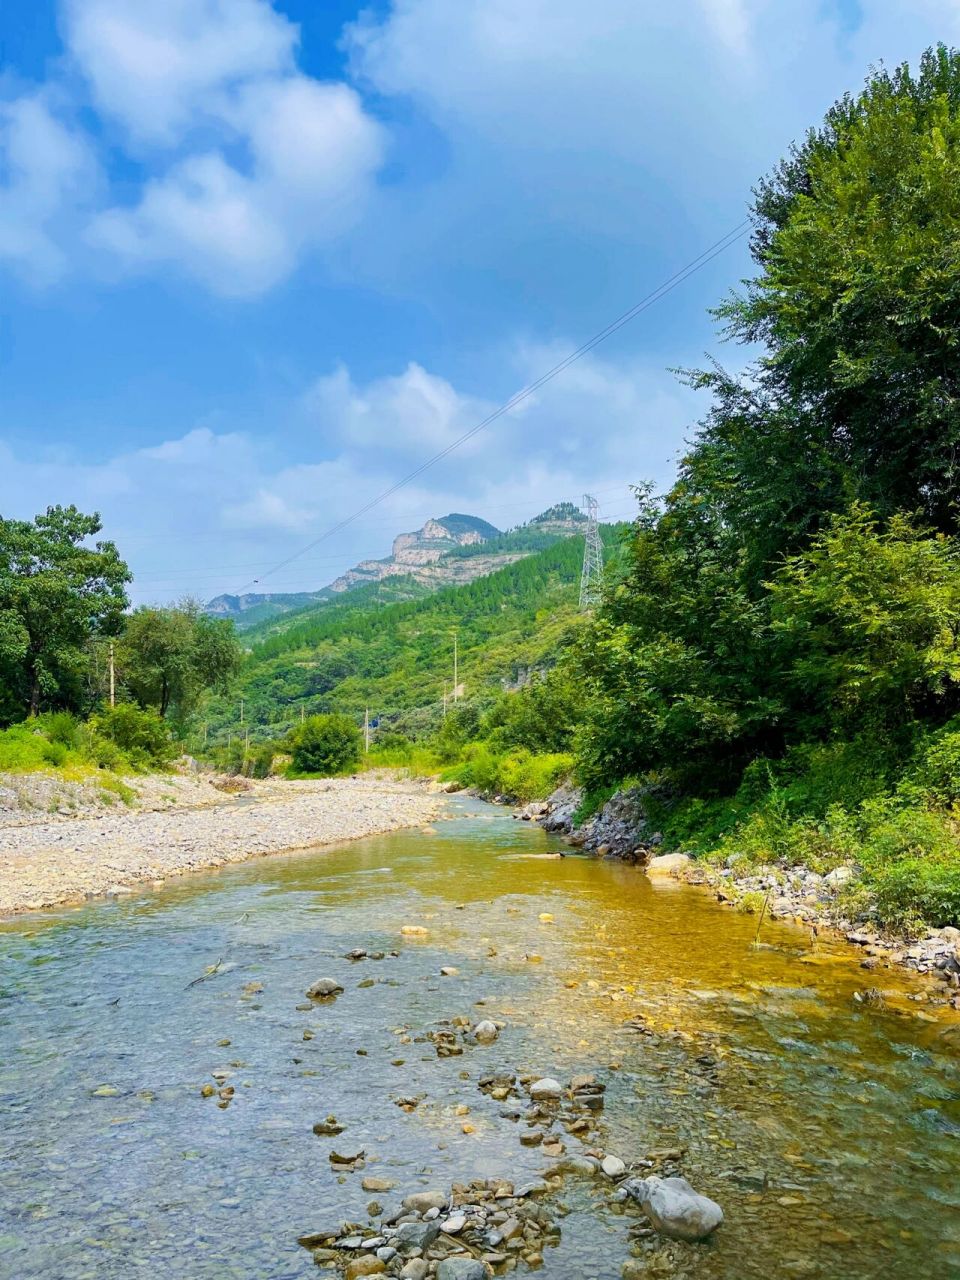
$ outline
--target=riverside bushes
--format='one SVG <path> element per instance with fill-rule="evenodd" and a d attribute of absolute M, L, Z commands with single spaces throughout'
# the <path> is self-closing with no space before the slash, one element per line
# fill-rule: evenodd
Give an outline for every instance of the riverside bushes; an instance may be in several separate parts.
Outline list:
<path fill-rule="evenodd" d="M 25 772 L 46 769 L 103 769 L 118 773 L 133 773 L 167 767 L 175 753 L 169 730 L 156 714 L 127 704 L 108 709 L 85 723 L 67 712 L 48 713 L 14 725 L 0 732 L 0 771 Z"/>

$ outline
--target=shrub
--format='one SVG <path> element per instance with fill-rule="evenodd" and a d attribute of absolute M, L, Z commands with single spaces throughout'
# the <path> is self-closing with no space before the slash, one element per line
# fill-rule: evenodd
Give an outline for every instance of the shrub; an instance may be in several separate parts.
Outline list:
<path fill-rule="evenodd" d="M 96 736 L 112 744 L 127 758 L 134 769 L 141 770 L 163 767 L 171 762 L 175 752 L 169 729 L 156 711 L 141 709 L 130 703 L 121 703 L 114 707 L 107 707 L 90 721 L 90 728 Z"/>
<path fill-rule="evenodd" d="M 363 740 L 360 731 L 349 717 L 337 714 L 310 716 L 292 735 L 292 773 L 332 776 L 355 769 L 361 759 Z"/>

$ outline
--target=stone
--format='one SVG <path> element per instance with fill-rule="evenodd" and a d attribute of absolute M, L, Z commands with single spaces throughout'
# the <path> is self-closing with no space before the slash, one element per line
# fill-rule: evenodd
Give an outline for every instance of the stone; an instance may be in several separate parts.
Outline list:
<path fill-rule="evenodd" d="M 465 1228 L 467 1220 L 465 1215 L 461 1214 L 455 1214 L 444 1221 L 441 1225 L 441 1229 L 445 1234 L 452 1235 L 458 1234 Z"/>
<path fill-rule="evenodd" d="M 440 1191 L 413 1192 L 402 1201 L 403 1208 L 408 1211 L 423 1214 L 432 1209 L 441 1209 L 446 1206 L 448 1198 L 444 1192 Z"/>
<path fill-rule="evenodd" d="M 419 925 L 403 925 L 400 931 L 403 936 L 425 936 L 429 932 L 427 928 Z"/>
<path fill-rule="evenodd" d="M 459 969 L 454 966 L 445 966 L 440 968 L 440 975 L 447 977 L 457 976 L 459 973 Z"/>
<path fill-rule="evenodd" d="M 691 1242 L 704 1239 L 723 1223 L 724 1216 L 721 1207 L 714 1201 L 697 1193 L 683 1177 L 650 1177 L 643 1179 L 636 1179 L 625 1185 L 628 1192 L 639 1204 L 657 1231 L 674 1239 Z"/>
<path fill-rule="evenodd" d="M 562 1087 L 559 1082 L 551 1078 L 541 1078 L 530 1085 L 529 1090 L 530 1098 L 537 1100 L 555 1100 L 560 1098 L 562 1094 Z"/>
<path fill-rule="evenodd" d="M 487 1280 L 487 1270 L 484 1264 L 476 1259 L 464 1257 L 450 1257 L 440 1261 L 436 1274 L 437 1280 Z"/>
<path fill-rule="evenodd" d="M 824 882 L 832 888 L 839 888 L 851 881 L 854 877 L 854 871 L 850 866 L 842 865 L 829 872 L 824 878 Z"/>
<path fill-rule="evenodd" d="M 493 1042 L 499 1037 L 499 1032 L 495 1024 L 489 1020 L 484 1020 L 475 1025 L 473 1033 L 479 1044 L 488 1044 Z"/>
<path fill-rule="evenodd" d="M 674 876 L 678 875 L 692 865 L 692 859 L 689 855 L 681 853 L 668 853 L 651 858 L 646 864 L 645 869 L 648 876 Z"/>
<path fill-rule="evenodd" d="M 621 1273 L 622 1280 L 649 1280 L 650 1275 L 645 1262 L 639 1259 L 628 1259 L 622 1264 Z"/>
<path fill-rule="evenodd" d="M 608 1155 L 601 1161 L 601 1170 L 609 1177 L 615 1179 L 623 1176 L 626 1172 L 626 1166 L 623 1160 L 613 1155 Z"/>
<path fill-rule="evenodd" d="M 395 1242 L 398 1249 L 402 1251 L 408 1251 L 412 1249 L 426 1250 L 438 1238 L 440 1231 L 439 1222 L 411 1222 L 403 1223 L 398 1227 Z"/>
<path fill-rule="evenodd" d="M 320 978 L 306 990 L 307 997 L 313 1000 L 329 999 L 343 991 L 342 985 L 332 978 Z"/>
<path fill-rule="evenodd" d="M 422 1259 L 411 1259 L 402 1269 L 399 1274 L 401 1280 L 424 1280 L 428 1273 L 428 1264 Z"/>
<path fill-rule="evenodd" d="M 385 1274 L 387 1267 L 386 1262 L 374 1256 L 367 1256 L 352 1260 L 347 1264 L 344 1273 L 344 1280 L 358 1280 L 362 1277 Z"/>
<path fill-rule="evenodd" d="M 366 1192 L 386 1192 L 392 1190 L 396 1184 L 392 1180 L 374 1176 L 368 1176 L 363 1178 L 361 1183 L 362 1189 Z"/>

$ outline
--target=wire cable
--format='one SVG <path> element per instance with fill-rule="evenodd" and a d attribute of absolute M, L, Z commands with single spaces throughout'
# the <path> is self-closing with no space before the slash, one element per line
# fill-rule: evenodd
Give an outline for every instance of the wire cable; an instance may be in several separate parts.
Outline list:
<path fill-rule="evenodd" d="M 534 381 L 528 384 L 487 416 L 444 448 L 350 514 L 336 522 L 311 541 L 238 589 L 235 594 L 241 594 L 287 566 L 327 539 L 354 522 L 435 465 L 511 410 L 611 336 L 747 234 L 751 226 L 750 219 L 745 220 L 712 244 L 637 303 Z"/>

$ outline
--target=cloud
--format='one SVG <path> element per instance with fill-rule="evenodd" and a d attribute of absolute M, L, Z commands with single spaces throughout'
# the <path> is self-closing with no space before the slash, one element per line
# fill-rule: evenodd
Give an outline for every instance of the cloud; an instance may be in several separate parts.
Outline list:
<path fill-rule="evenodd" d="M 90 83 L 95 105 L 141 144 L 169 145 L 204 124 L 222 117 L 232 93 L 251 79 L 291 72 L 298 35 L 296 27 L 262 0 L 107 0 L 68 0 L 65 6 L 65 39 L 72 59 Z"/>
<path fill-rule="evenodd" d="M 273 576 L 265 571 L 357 510 L 486 415 L 495 406 L 414 363 L 390 377 L 359 381 L 343 366 L 317 380 L 280 415 L 279 431 L 315 441 L 313 448 L 301 447 L 295 464 L 278 457 L 268 438 L 201 427 L 92 464 L 71 453 L 27 458 L 0 444 L 0 511 L 29 518 L 52 502 L 70 503 L 103 513 L 106 536 L 114 537 L 135 570 L 137 600 L 235 590 L 260 577 L 261 589 L 296 590 L 321 587 L 360 558 L 387 554 L 393 535 L 451 510 L 467 510 L 508 528 L 559 500 L 578 499 L 585 490 L 598 492 L 608 519 L 631 514 L 629 485 L 650 477 L 664 485 L 670 478 L 674 445 L 699 407 L 685 388 L 665 386 L 660 371 L 639 361 L 616 361 L 591 354 L 541 390 L 512 415 L 505 416 L 339 534 Z M 570 347 L 517 343 L 499 353 L 518 389 Z"/>
<path fill-rule="evenodd" d="M 58 242 L 59 234 L 73 219 L 75 211 L 92 195 L 97 179 L 97 168 L 92 151 L 83 136 L 57 116 L 49 96 L 41 91 L 0 102 L 0 261 L 6 260 L 34 284 L 47 285 L 59 278 L 67 267 L 66 254 Z"/>

